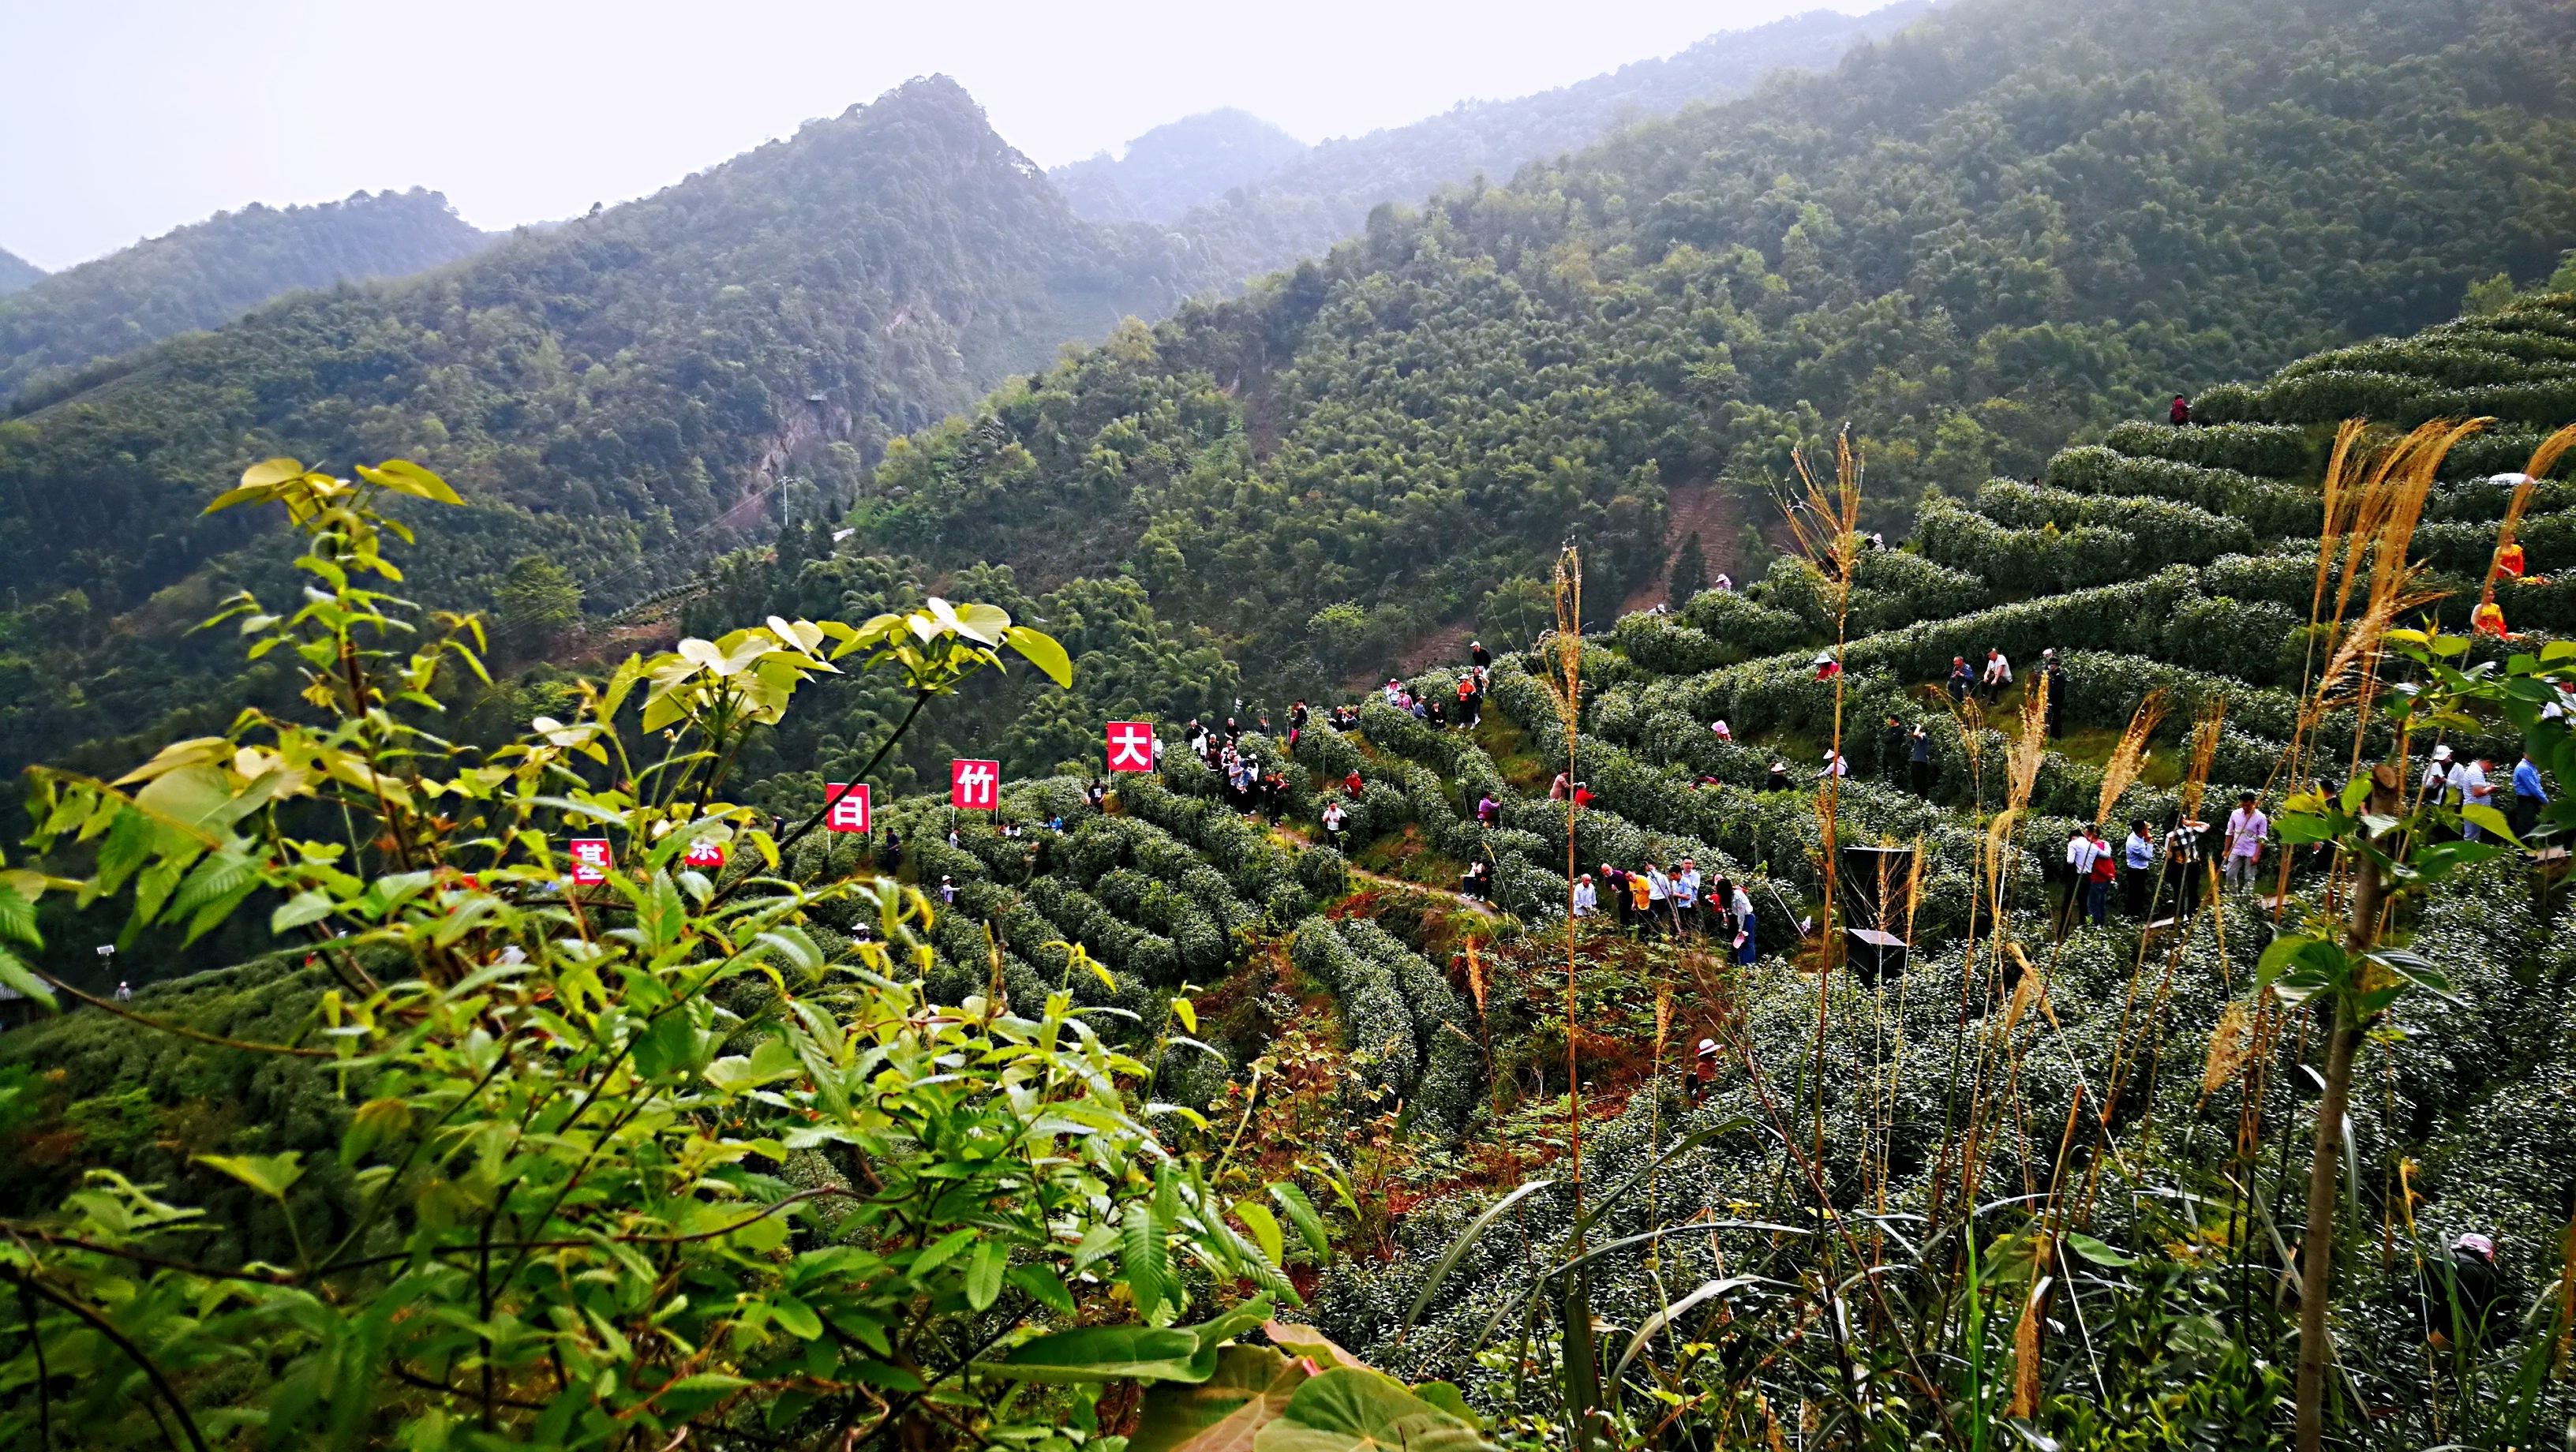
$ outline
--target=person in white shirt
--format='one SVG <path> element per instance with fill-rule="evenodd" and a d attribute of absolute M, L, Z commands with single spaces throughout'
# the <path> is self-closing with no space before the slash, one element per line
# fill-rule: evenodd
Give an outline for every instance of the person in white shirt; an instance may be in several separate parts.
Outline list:
<path fill-rule="evenodd" d="M 1648 894 L 1647 928 L 1652 931 L 1657 925 L 1670 926 L 1671 880 L 1659 864 L 1649 863 L 1647 868 Z"/>
<path fill-rule="evenodd" d="M 2455 765 L 2448 779 L 2451 797 L 2455 806 L 2492 806 L 2491 798 L 2494 791 L 2486 776 L 2487 761 L 2480 758 Z M 2463 840 L 2481 840 L 2485 835 L 2484 829 L 2464 818 L 2462 828 Z"/>
<path fill-rule="evenodd" d="M 1691 932 L 1696 914 L 1701 878 L 1691 860 L 1685 858 L 1672 878 L 1676 923 L 1684 934 Z"/>
<path fill-rule="evenodd" d="M 1573 891 L 1573 915 L 1578 918 L 1590 916 L 1597 910 L 1597 893 L 1591 874 L 1585 873 L 1579 877 Z"/>
<path fill-rule="evenodd" d="M 1711 729 L 1716 738 L 1721 741 L 1732 742 L 1733 738 L 1728 722 L 1721 718 L 1712 723 Z"/>
<path fill-rule="evenodd" d="M 1982 674 L 1982 681 L 1990 703 L 2012 684 L 2012 673 L 2008 658 L 2000 650 L 1990 649 Z"/>
<path fill-rule="evenodd" d="M 2087 886 L 2095 860 L 2103 851 L 2082 826 L 2078 826 L 2068 840 L 2065 853 L 2068 883 L 2068 893 L 2065 907 L 2060 914 L 2059 930 L 2061 934 L 2072 926 L 2081 911 L 2088 890 Z"/>
<path fill-rule="evenodd" d="M 1848 761 L 1839 753 L 1829 750 L 1824 755 L 1824 764 L 1819 773 L 1819 779 L 1829 776 L 1840 778 L 1848 777 Z"/>
<path fill-rule="evenodd" d="M 2447 745 L 2435 745 L 2419 783 L 2419 793 L 2428 805 L 2445 800 L 2445 790 L 2450 772 L 2454 769 L 2452 749 Z"/>
<path fill-rule="evenodd" d="M 2227 857 L 2224 873 L 2227 883 L 2243 891 L 2254 890 L 2255 871 L 2263 845 L 2268 837 L 2268 819 L 2260 809 L 2254 791 L 2240 793 L 2240 805 L 2229 817 L 2225 827 Z"/>
<path fill-rule="evenodd" d="M 1327 803 L 1321 814 L 1321 824 L 1332 846 L 1340 847 L 1347 812 L 1339 800 Z"/>

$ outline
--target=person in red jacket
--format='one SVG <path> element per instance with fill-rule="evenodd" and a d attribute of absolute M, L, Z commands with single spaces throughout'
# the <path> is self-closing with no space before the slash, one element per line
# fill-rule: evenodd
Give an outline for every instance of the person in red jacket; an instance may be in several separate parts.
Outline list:
<path fill-rule="evenodd" d="M 2169 410 L 2169 421 L 2174 426 L 2188 426 L 2191 422 L 2190 407 L 2186 397 L 2180 393 L 2173 397 Z"/>

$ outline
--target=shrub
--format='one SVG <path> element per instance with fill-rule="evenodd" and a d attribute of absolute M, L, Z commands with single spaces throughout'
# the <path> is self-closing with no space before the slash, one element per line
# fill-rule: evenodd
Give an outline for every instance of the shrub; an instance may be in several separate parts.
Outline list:
<path fill-rule="evenodd" d="M 2277 422 L 2297 424 L 2326 423 L 2357 417 L 2393 422 L 2405 419 L 2429 390 L 2421 379 L 2381 372 L 2330 368 L 2281 379 L 2262 386 L 2249 413 Z"/>
<path fill-rule="evenodd" d="M 2098 527 L 2011 529 L 1941 497 L 1922 504 L 1911 543 L 1925 558 L 1972 573 L 2000 592 L 2019 595 L 2058 594 L 2090 582 L 2130 577 L 2144 564 L 2133 538 L 2120 530 Z"/>
<path fill-rule="evenodd" d="M 2270 684 L 2278 677 L 2281 644 L 2290 633 L 2304 627 L 2305 617 L 2278 602 L 2263 600 L 2240 602 L 2227 597 L 2201 597 L 2179 602 L 2168 619 L 2162 656 L 2185 667 L 2229 675 L 2260 684 Z"/>
<path fill-rule="evenodd" d="M 1347 862 L 1341 853 L 1332 847 L 1319 845 L 1298 854 L 1296 867 L 1299 884 L 1317 900 L 1328 902 L 1343 896 L 1349 891 Z"/>
<path fill-rule="evenodd" d="M 1801 623 L 1796 616 L 1742 591 L 1708 590 L 1695 595 L 1678 611 L 1682 624 L 1719 640 L 1774 640 L 1795 632 Z M 1779 568 L 1776 560 L 1764 578 L 1775 577 Z"/>
<path fill-rule="evenodd" d="M 1977 575 L 1948 567 L 1910 550 L 1868 549 L 1857 554 L 1844 631 L 1851 638 L 1982 608 L 1991 601 L 1991 591 Z M 1821 575 L 1802 558 L 1783 556 L 1775 559 L 1761 588 L 1766 601 L 1791 613 L 1805 628 L 1738 637 L 1768 651 L 1804 641 L 1827 643 L 1835 637 L 1835 622 Z"/>
<path fill-rule="evenodd" d="M 2472 590 L 2481 586 L 2497 549 L 2500 522 L 2460 522 L 2425 523 L 2416 530 L 2411 556 L 2471 582 Z M 2554 573 L 2576 562 L 2576 514 L 2536 511 L 2527 513 L 2517 526 L 2517 539 L 2525 549 L 2530 570 L 2537 573 Z"/>
<path fill-rule="evenodd" d="M 2051 526 L 2072 532 L 2084 526 L 2101 526 L 2128 534 L 2146 560 L 2200 564 L 2224 554 L 2251 551 L 2256 537 L 2245 521 L 2170 499 L 2082 493 L 1997 479 L 1980 487 L 1976 510 L 1999 523 L 2024 530 Z"/>
<path fill-rule="evenodd" d="M 1391 968 L 1353 951 L 1330 920 L 1313 915 L 1297 923 L 1290 941 L 1290 961 L 1296 969 L 1317 980 L 1333 993 L 1343 1018 L 1344 1045 L 1352 1057 L 1352 1069 L 1363 1084 L 1400 1096 L 1410 1093 L 1420 1061 L 1413 1022 Z"/>
<path fill-rule="evenodd" d="M 1439 970 L 1375 923 L 1354 918 L 1339 924 L 1344 942 L 1357 954 L 1390 971 L 1411 1015 L 1421 1066 L 1410 1097 L 1410 1104 L 1452 1136 L 1463 1130 L 1483 1101 L 1484 1076 L 1475 1023 L 1466 1004 Z"/>
<path fill-rule="evenodd" d="M 2132 421 L 2113 428 L 2104 440 L 2107 450 L 2134 459 L 2164 460 L 2210 470 L 2283 479 L 2300 477 L 2315 467 L 2307 430 L 2291 425 L 2239 423 L 2183 428 Z M 2050 481 L 2059 483 L 2057 459 L 2050 463 Z M 2191 499 L 2205 508 L 2220 507 L 2207 500 Z M 2123 490 L 2111 492 L 2160 492 Z"/>
<path fill-rule="evenodd" d="M 2444 459 L 2441 476 L 2460 485 L 2483 485 L 2486 478 L 2495 474 L 2522 471 L 2544 435 L 2535 428 L 2495 428 L 2474 435 L 2456 444 Z M 2576 454 L 2563 455 L 2551 471 L 2551 482 L 2562 483 L 2576 473 Z M 2569 492 L 2543 489 L 2533 506 L 2562 507 L 2571 502 Z M 2500 486 L 2494 493 L 2492 507 L 2477 517 L 2501 518 L 2508 489 Z"/>
<path fill-rule="evenodd" d="M 1621 617 L 1612 630 L 1611 641 L 1631 661 L 1643 669 L 1660 674 L 1693 673 L 1740 661 L 1753 653 L 1744 643 L 1749 640 L 1763 641 L 1772 649 L 1781 641 L 1801 638 L 1806 630 L 1793 616 L 1779 616 L 1786 628 L 1776 634 L 1761 636 L 1748 633 L 1725 636 L 1713 635 L 1695 627 L 1674 622 L 1671 617 L 1638 613 Z"/>

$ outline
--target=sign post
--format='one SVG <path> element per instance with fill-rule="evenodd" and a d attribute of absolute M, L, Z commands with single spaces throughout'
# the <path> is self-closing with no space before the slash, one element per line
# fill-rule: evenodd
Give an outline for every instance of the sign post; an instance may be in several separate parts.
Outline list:
<path fill-rule="evenodd" d="M 691 840 L 684 853 L 683 862 L 685 866 L 698 869 L 719 869 L 725 864 L 726 854 L 724 845 L 710 836 L 702 836 Z"/>
<path fill-rule="evenodd" d="M 999 765 L 997 761 L 958 759 L 952 761 L 952 809 L 991 810 L 998 807 Z"/>
<path fill-rule="evenodd" d="M 1107 765 L 1110 772 L 1150 772 L 1153 768 L 1152 750 L 1153 728 L 1151 722 L 1132 721 L 1106 723 Z"/>
<path fill-rule="evenodd" d="M 604 885 L 613 866 L 610 844 L 606 838 L 571 839 L 569 846 L 571 865 L 571 880 L 576 885 Z"/>
<path fill-rule="evenodd" d="M 829 832 L 867 834 L 871 829 L 869 787 L 865 784 L 829 783 L 827 787 L 828 810 L 824 825 Z"/>

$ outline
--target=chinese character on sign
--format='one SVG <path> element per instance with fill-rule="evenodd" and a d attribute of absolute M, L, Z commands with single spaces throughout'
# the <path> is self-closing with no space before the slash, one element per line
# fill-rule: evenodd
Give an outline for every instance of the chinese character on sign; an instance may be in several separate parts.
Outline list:
<path fill-rule="evenodd" d="M 845 785 L 840 783 L 827 784 L 828 811 L 825 824 L 828 831 L 843 833 L 867 833 L 871 830 L 869 788 L 866 784 Z"/>
<path fill-rule="evenodd" d="M 952 807 L 961 809 L 988 810 L 998 806 L 998 761 L 958 759 L 952 762 Z"/>
<path fill-rule="evenodd" d="M 610 845 L 607 839 L 572 839 L 569 844 L 572 881 L 577 885 L 597 885 L 605 882 L 612 865 Z"/>
<path fill-rule="evenodd" d="M 1150 722 L 1112 722 L 1107 724 L 1108 769 L 1113 772 L 1147 772 L 1153 769 L 1152 750 L 1153 728 Z"/>
<path fill-rule="evenodd" d="M 691 840 L 684 854 L 684 865 L 693 868 L 710 869 L 721 868 L 725 861 L 725 849 L 723 844 L 711 837 L 703 836 Z"/>

